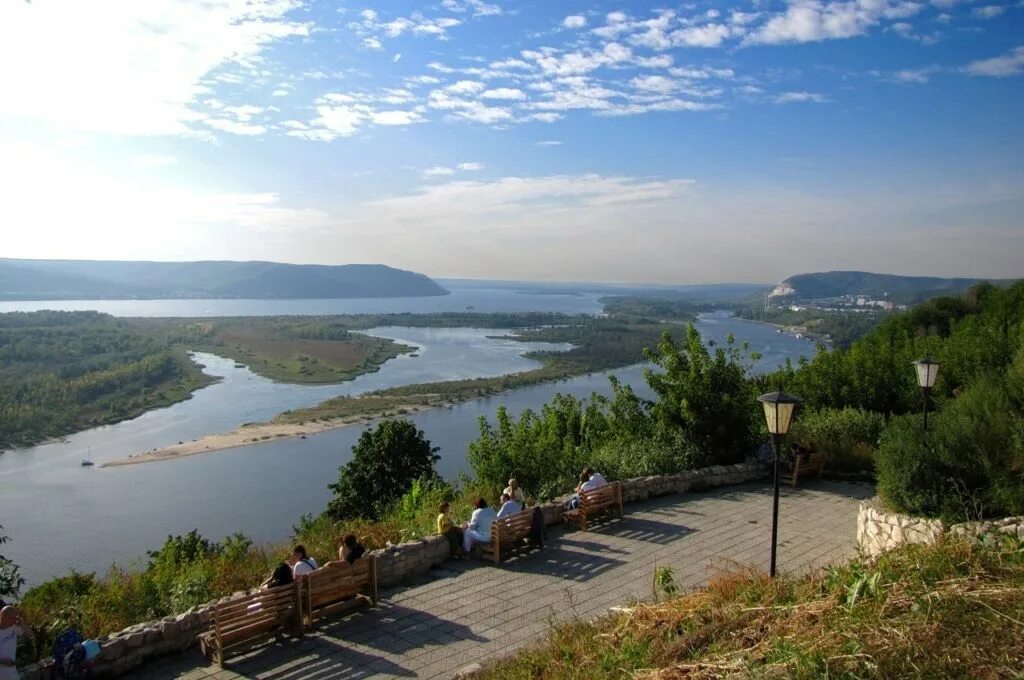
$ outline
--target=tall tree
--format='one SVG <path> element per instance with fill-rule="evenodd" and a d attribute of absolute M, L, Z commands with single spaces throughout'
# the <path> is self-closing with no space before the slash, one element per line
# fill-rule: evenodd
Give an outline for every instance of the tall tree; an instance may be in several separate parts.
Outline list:
<path fill-rule="evenodd" d="M 379 519 L 388 506 L 405 494 L 417 479 L 433 479 L 438 477 L 434 466 L 439 459 L 437 451 L 411 421 L 405 420 L 382 421 L 374 430 L 364 431 L 353 449 L 353 460 L 340 468 L 338 481 L 328 486 L 335 493 L 327 508 L 328 515 L 336 519 L 356 518 Z"/>
<path fill-rule="evenodd" d="M 743 363 L 747 346 L 737 347 L 731 334 L 724 347 L 706 347 L 693 324 L 688 324 L 683 344 L 677 344 L 670 334 L 665 333 L 656 349 L 646 351 L 646 355 L 660 370 L 645 369 L 645 378 L 658 397 L 650 411 L 667 434 L 677 430 L 706 457 L 706 462 L 723 463 L 741 461 L 755 449 L 760 413 L 751 384 L 747 380 L 747 366 Z"/>

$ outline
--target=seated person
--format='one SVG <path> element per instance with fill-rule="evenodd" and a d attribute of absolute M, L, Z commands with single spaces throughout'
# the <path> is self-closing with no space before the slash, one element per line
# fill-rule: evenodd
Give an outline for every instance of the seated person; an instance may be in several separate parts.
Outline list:
<path fill-rule="evenodd" d="M 521 506 L 525 506 L 525 500 L 523 492 L 516 479 L 511 477 L 508 481 L 508 486 L 503 490 L 503 494 L 507 494 L 511 500 L 518 502 Z"/>
<path fill-rule="evenodd" d="M 593 488 L 598 488 L 608 484 L 606 478 L 600 473 L 594 470 L 594 468 L 588 466 L 583 470 L 583 474 L 586 475 L 589 482 L 593 483 L 592 487 L 584 490 L 590 490 Z"/>
<path fill-rule="evenodd" d="M 341 546 L 339 550 L 339 555 L 340 559 L 345 561 L 350 565 L 365 554 L 365 548 L 358 542 L 357 537 L 353 534 L 347 534 L 344 538 Z"/>
<path fill-rule="evenodd" d="M 288 563 L 282 561 L 274 570 L 269 578 L 260 584 L 260 589 L 263 590 L 291 584 L 294 580 L 292 570 Z"/>
<path fill-rule="evenodd" d="M 455 526 L 450 517 L 450 504 L 446 501 L 440 504 L 439 509 L 439 514 L 437 518 L 437 531 L 439 535 L 445 536 L 448 540 L 450 547 L 450 555 L 457 557 L 462 557 L 463 553 L 462 548 L 463 536 L 463 532 L 462 528 Z"/>
<path fill-rule="evenodd" d="M 304 545 L 296 545 L 289 560 L 292 569 L 293 577 L 298 577 L 316 570 L 318 565 L 314 558 L 308 556 Z"/>
<path fill-rule="evenodd" d="M 568 510 L 573 510 L 578 508 L 580 504 L 580 494 L 583 492 L 589 492 L 601 487 L 607 485 L 607 480 L 599 473 L 589 467 L 584 469 L 580 476 L 580 482 L 577 487 L 575 492 L 566 503 L 564 507 Z"/>
<path fill-rule="evenodd" d="M 503 493 L 501 497 L 501 507 L 497 514 L 498 519 L 518 513 L 522 510 L 522 505 L 518 502 L 510 497 L 508 493 Z"/>
<path fill-rule="evenodd" d="M 491 526 L 497 516 L 496 512 L 488 506 L 484 498 L 479 498 L 474 505 L 475 509 L 464 529 L 463 542 L 463 549 L 466 554 L 470 553 L 474 543 L 489 543 L 491 538 Z"/>

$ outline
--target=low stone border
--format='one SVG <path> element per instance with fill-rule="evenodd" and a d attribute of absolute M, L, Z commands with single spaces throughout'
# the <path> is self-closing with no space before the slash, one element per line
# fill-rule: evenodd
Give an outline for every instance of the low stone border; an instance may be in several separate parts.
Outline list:
<path fill-rule="evenodd" d="M 211 606 L 247 593 L 239 592 L 230 596 L 195 607 L 181 614 L 139 624 L 100 639 L 101 652 L 95 661 L 94 672 L 103 677 L 121 676 L 157 657 L 183 651 L 197 643 L 198 636 L 209 627 Z M 753 462 L 733 465 L 714 466 L 672 475 L 635 478 L 622 481 L 624 503 L 641 501 L 649 498 L 702 490 L 764 478 L 766 473 L 763 467 Z M 444 536 L 432 536 L 419 540 L 407 542 L 369 553 L 377 557 L 379 587 L 384 588 L 405 584 L 413 577 L 427 572 L 449 558 L 449 543 Z M 561 523 L 564 498 L 540 505 L 547 526 Z M 22 670 L 22 680 L 41 680 L 49 674 L 36 665 Z"/>
<path fill-rule="evenodd" d="M 906 544 L 931 544 L 946 535 L 974 538 L 993 531 L 1009 534 L 1024 539 L 1024 517 L 1011 517 L 998 520 L 969 522 L 948 525 L 941 520 L 915 517 L 883 510 L 877 498 L 861 502 L 858 513 L 857 526 L 857 543 L 864 553 L 872 557 Z"/>

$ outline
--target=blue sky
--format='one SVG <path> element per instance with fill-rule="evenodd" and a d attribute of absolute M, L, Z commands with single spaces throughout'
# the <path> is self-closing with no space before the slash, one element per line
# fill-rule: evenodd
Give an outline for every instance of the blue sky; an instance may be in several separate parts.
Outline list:
<path fill-rule="evenodd" d="M 320 263 L 381 262 L 438 276 L 524 279 L 658 282 L 777 281 L 793 273 L 838 268 L 935 275 L 1021 276 L 1024 251 L 1024 1 L 888 0 L 699 3 L 441 0 L 434 2 L 303 2 L 296 0 L 6 1 L 0 5 L 0 58 L 5 94 L 0 99 L 1 256 L 118 259 L 262 259 Z"/>

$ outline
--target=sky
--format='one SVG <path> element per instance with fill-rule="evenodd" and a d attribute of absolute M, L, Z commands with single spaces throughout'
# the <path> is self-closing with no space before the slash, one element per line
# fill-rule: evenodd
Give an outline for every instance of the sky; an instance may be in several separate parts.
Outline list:
<path fill-rule="evenodd" d="M 0 257 L 152 260 L 251 259 L 323 264 L 382 263 L 439 277 L 652 283 L 774 282 L 800 272 L 847 269 L 918 275 L 1024 277 L 1024 0 L 738 0 L 734 2 L 610 2 L 563 0 L 310 1 L 296 0 L 1 0 L 0 13 Z"/>

